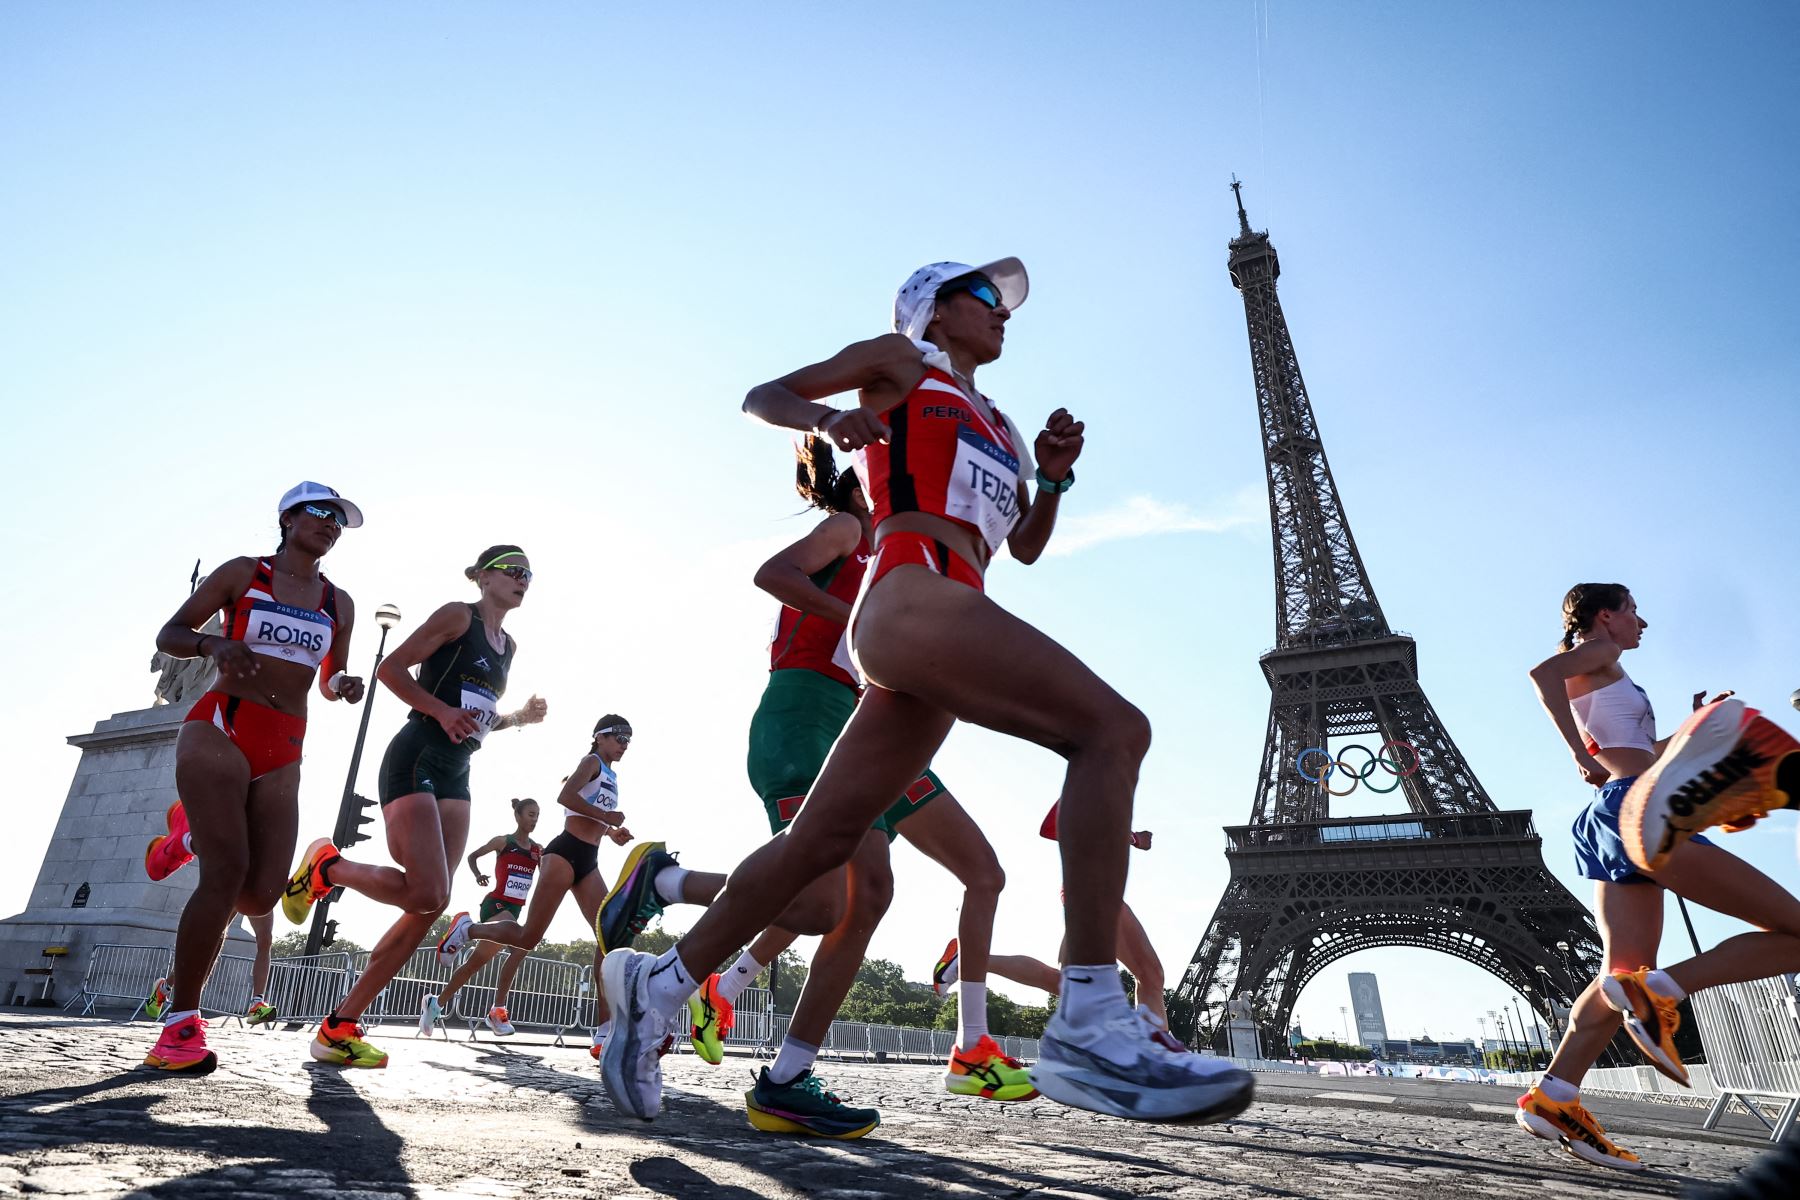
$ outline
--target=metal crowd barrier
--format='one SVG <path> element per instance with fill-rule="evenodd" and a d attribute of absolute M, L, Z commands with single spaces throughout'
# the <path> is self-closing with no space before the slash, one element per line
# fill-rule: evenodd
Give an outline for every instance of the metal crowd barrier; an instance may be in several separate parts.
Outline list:
<path fill-rule="evenodd" d="M 1772 1141 L 1781 1141 L 1800 1119 L 1800 999 L 1796 999 L 1795 976 L 1780 976 L 1701 990 L 1692 996 L 1693 1010 L 1717 1096 L 1702 1127 L 1711 1131 L 1734 1101 L 1769 1128 Z M 1758 1099 L 1782 1102 L 1780 1113 L 1772 1124 L 1754 1101 Z"/>
<path fill-rule="evenodd" d="M 307 1025 L 317 1024 L 332 1012 L 349 991 L 354 979 L 352 956 L 344 952 L 324 953 L 273 959 L 266 1000 L 275 1007 L 282 1021 L 295 1021 Z"/>
<path fill-rule="evenodd" d="M 516 1027 L 539 1028 L 555 1033 L 555 1045 L 565 1045 L 564 1035 L 582 1022 L 584 1003 L 591 1023 L 592 1001 L 588 999 L 591 967 L 565 961 L 526 955 L 509 989 L 507 1006 L 509 1023 Z M 450 1015 L 465 1022 L 470 1040 L 475 1039 L 495 1001 L 499 974 L 509 954 L 503 951 L 480 969 L 452 1000 Z"/>
<path fill-rule="evenodd" d="M 250 1000 L 254 958 L 222 954 L 217 959 L 207 979 L 200 996 L 199 1007 L 203 1015 L 214 1018 L 236 1018 L 241 1026 Z"/>
<path fill-rule="evenodd" d="M 393 1020 L 417 1022 L 425 995 L 441 993 L 453 970 L 437 964 L 435 942 L 418 948 L 408 958 L 363 1014 L 364 1024 L 374 1025 Z M 368 970 L 371 952 L 359 951 L 352 959 L 354 975 L 359 978 Z"/>
<path fill-rule="evenodd" d="M 105 944 L 95 945 L 87 962 L 79 994 L 63 1006 L 65 1010 L 82 1002 L 81 1016 L 93 1015 L 103 1001 L 127 1002 L 133 1007 L 129 1020 L 135 1019 L 143 1009 L 153 986 L 158 978 L 166 977 L 172 969 L 172 952 L 169 948 Z"/>

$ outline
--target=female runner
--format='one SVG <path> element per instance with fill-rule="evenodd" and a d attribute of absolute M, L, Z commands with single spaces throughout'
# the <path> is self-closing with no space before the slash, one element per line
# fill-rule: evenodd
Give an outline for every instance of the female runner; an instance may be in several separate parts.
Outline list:
<path fill-rule="evenodd" d="M 1585 989 L 1572 1008 L 1566 1032 L 1541 1081 L 1518 1100 L 1517 1122 L 1531 1134 L 1560 1143 L 1578 1159 L 1621 1170 L 1643 1170 L 1639 1157 L 1612 1142 L 1580 1101 L 1579 1085 L 1621 1023 L 1655 1068 L 1686 1087 L 1688 1075 L 1673 1046 L 1680 1000 L 1701 988 L 1800 970 L 1800 902 L 1760 871 L 1700 837 L 1683 841 L 1652 871 L 1639 871 L 1630 860 L 1620 836 L 1619 805 L 1638 777 L 1649 770 L 1672 739 L 1656 740 L 1652 704 L 1619 663 L 1623 652 L 1637 647 L 1647 626 L 1624 585 L 1588 583 L 1572 587 L 1563 601 L 1564 633 L 1559 651 L 1529 672 L 1541 701 L 1585 778 L 1599 792 L 1573 824 L 1577 864 L 1582 875 L 1595 881 L 1595 910 L 1603 943 L 1605 972 Z M 1763 932 L 1743 933 L 1663 971 L 1652 968 L 1661 941 L 1665 890 L 1758 927 Z M 1701 692 L 1684 733 L 1703 727 L 1733 735 L 1744 722 L 1744 707 L 1725 693 L 1703 707 Z"/>
<path fill-rule="evenodd" d="M 408 959 L 448 901 L 452 863 L 461 858 L 466 843 L 470 809 L 470 759 L 488 732 L 542 722 L 547 704 L 535 696 L 509 715 L 498 712 L 517 644 L 502 628 L 506 615 L 523 601 L 532 576 L 528 558 L 518 546 L 498 545 L 487 548 L 463 574 L 481 589 L 478 602 L 445 604 L 386 658 L 379 671 L 379 680 L 412 708 L 407 720 L 389 744 L 381 765 L 379 791 L 389 851 L 400 868 L 374 866 L 346 860 L 327 838 L 312 843 L 288 882 L 282 908 L 292 923 L 300 924 L 315 900 L 342 885 L 403 912 L 372 950 L 368 966 L 320 1029 L 309 1050 L 314 1059 L 336 1065 L 383 1068 L 389 1055 L 365 1042 L 357 1020 Z"/>
<path fill-rule="evenodd" d="M 481 921 L 490 921 L 505 912 L 515 922 L 523 910 L 545 848 L 530 839 L 541 812 L 535 799 L 512 799 L 511 804 L 517 828 L 511 833 L 497 836 L 468 855 L 467 862 L 479 885 L 493 888 L 480 904 Z M 484 943 L 455 970 L 441 992 L 422 997 L 419 1031 L 429 1037 L 463 986 L 503 949 L 498 943 Z M 527 953 L 524 949 L 512 948 L 501 968 L 486 1023 L 497 1036 L 509 1036 L 514 1032 L 507 1009 L 510 987 Z M 477 860 L 490 853 L 495 855 L 495 882 L 481 871 Z"/>
<path fill-rule="evenodd" d="M 862 452 L 857 474 L 867 483 L 877 541 L 852 621 L 852 642 L 866 690 L 791 829 L 745 859 L 722 896 L 671 951 L 660 958 L 616 951 L 606 959 L 604 987 L 623 1031 L 607 1043 L 602 1078 L 616 1106 L 648 1120 L 660 1109 L 658 1043 L 697 985 L 810 882 L 852 858 L 872 823 L 924 769 L 958 717 L 1039 742 L 1067 758 L 1062 841 L 1070 963 L 1062 973 L 1061 1004 L 1044 1037 L 1033 1081 L 1051 1099 L 1137 1119 L 1219 1120 L 1242 1110 L 1254 1094 L 1251 1075 L 1219 1060 L 1170 1052 L 1150 1039 L 1127 1002 L 1113 965 L 1133 788 L 1150 737 L 1147 719 L 1065 649 L 990 601 L 983 592 L 983 569 L 1002 543 L 1027 564 L 1041 554 L 1082 446 L 1083 426 L 1059 408 L 1036 439 L 1038 502 L 1026 500 L 1031 449 L 974 385 L 974 370 L 999 356 L 1010 311 L 1025 298 L 1026 274 L 1015 258 L 978 268 L 936 263 L 915 272 L 895 299 L 895 334 L 872 339 L 750 392 L 744 408 L 770 424 L 821 433 L 842 450 Z M 860 395 L 857 407 L 837 411 L 817 401 L 852 390 Z"/>
<path fill-rule="evenodd" d="M 190 710 L 176 743 L 176 786 L 183 803 L 169 815 L 184 826 L 165 855 L 146 854 L 146 870 L 172 872 L 189 851 L 200 861 L 198 882 L 183 911 L 176 939 L 169 1006 L 158 1041 L 144 1061 L 160 1069 L 205 1074 L 216 1066 L 199 1013 L 199 997 L 233 913 L 266 914 L 280 894 L 279 868 L 292 853 L 298 822 L 297 797 L 309 686 L 314 682 L 325 699 L 360 701 L 364 682 L 345 673 L 355 612 L 351 598 L 323 576 L 318 567 L 344 528 L 362 525 L 360 509 L 324 485 L 304 481 L 285 493 L 277 508 L 282 538 L 273 556 L 234 558 L 208 575 L 159 632 L 156 646 L 171 657 L 211 656 L 218 668 L 217 681 Z M 222 634 L 196 633 L 215 611 L 223 615 Z"/>

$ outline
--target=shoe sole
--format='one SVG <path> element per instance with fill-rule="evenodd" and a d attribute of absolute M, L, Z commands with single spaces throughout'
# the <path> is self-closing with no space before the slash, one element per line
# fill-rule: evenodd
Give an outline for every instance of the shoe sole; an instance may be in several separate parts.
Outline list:
<path fill-rule="evenodd" d="M 943 1078 L 946 1091 L 950 1094 L 1008 1103 L 1030 1101 L 1040 1094 L 1032 1084 L 1007 1084 L 995 1089 L 981 1085 L 970 1076 L 946 1073 Z M 965 1085 L 974 1081 L 977 1085 L 972 1089 Z"/>
<path fill-rule="evenodd" d="M 453 966 L 456 958 L 467 942 L 467 929 L 474 924 L 466 910 L 455 915 L 438 944 L 436 952 L 436 960 L 439 967 L 448 968 Z M 448 944 L 455 938 L 460 929 L 464 936 L 453 948 Z"/>
<path fill-rule="evenodd" d="M 1690 829 L 1671 829 L 1669 803 L 1672 797 L 1696 775 L 1711 768 L 1737 745 L 1746 721 L 1744 701 L 1732 699 L 1702 708 L 1681 725 L 1663 756 L 1632 785 L 1620 807 L 1620 827 L 1628 856 L 1640 870 L 1654 871 L 1664 866 L 1678 845 L 1707 826 L 1699 823 Z"/>
<path fill-rule="evenodd" d="M 621 868 L 614 886 L 603 899 L 599 909 L 603 919 L 596 923 L 596 936 L 602 955 L 609 955 L 613 950 L 627 947 L 609 943 L 604 935 L 604 914 L 609 903 L 616 897 L 622 894 L 628 899 L 637 883 L 637 873 L 644 858 L 654 849 L 666 849 L 660 841 L 635 844 Z M 634 916 L 637 905 L 631 904 L 628 909 Z M 626 919 L 627 926 L 631 920 L 629 914 Z"/>
<path fill-rule="evenodd" d="M 880 1125 L 879 1118 L 863 1126 L 843 1131 L 828 1131 L 814 1128 L 797 1120 L 783 1116 L 756 1106 L 750 1099 L 751 1093 L 746 1092 L 746 1113 L 749 1123 L 755 1128 L 764 1132 L 781 1133 L 824 1138 L 832 1140 L 853 1140 L 863 1137 Z"/>
<path fill-rule="evenodd" d="M 166 1072 L 194 1077 L 203 1076 L 211 1073 L 217 1068 L 217 1058 L 214 1052 L 208 1051 L 204 1057 L 192 1063 L 182 1064 L 159 1058 L 153 1052 L 144 1059 L 144 1065 Z"/>
<path fill-rule="evenodd" d="M 1040 1060 L 1031 1070 L 1031 1080 L 1041 1094 L 1054 1101 L 1074 1107 L 1126 1119 L 1160 1123 L 1210 1124 L 1224 1121 L 1245 1111 L 1255 1099 L 1254 1077 L 1247 1071 L 1235 1070 L 1223 1073 L 1215 1082 L 1196 1084 L 1179 1089 L 1150 1089 L 1078 1066 L 1065 1066 Z M 1136 1104 L 1142 1098 L 1165 1101 L 1147 1110 Z M 1118 1099 L 1121 1093 L 1135 1097 L 1129 1107 Z M 1179 1091 L 1180 1099 L 1170 1098 L 1170 1091 Z"/>
<path fill-rule="evenodd" d="M 698 993 L 688 1001 L 690 1024 L 689 1040 L 699 1058 L 710 1065 L 719 1065 L 724 1057 L 722 1044 L 716 1046 L 705 1038 L 703 1030 L 711 1021 L 706 1020 L 709 1016 L 716 1022 L 716 1011 L 706 1004 Z"/>
<path fill-rule="evenodd" d="M 310 887 L 300 896 L 293 896 L 284 891 L 281 908 L 291 924 L 298 925 L 303 923 L 314 902 Z M 331 845 L 330 838 L 319 838 L 310 844 L 301 861 L 301 865 L 306 871 L 309 884 L 315 857 L 322 848 Z M 288 879 L 290 887 L 299 873 L 297 869 Z"/>
<path fill-rule="evenodd" d="M 604 1045 L 600 1059 L 603 1085 L 616 1109 L 645 1121 L 653 1120 L 658 1113 L 643 1111 L 633 1090 L 626 1086 L 625 1069 L 633 1069 L 642 1049 L 637 1027 L 644 1010 L 637 1002 L 637 981 L 642 969 L 640 956 L 634 951 L 615 949 L 607 954 L 602 964 L 602 985 L 609 1009 L 615 1020 L 614 1032 Z"/>
<path fill-rule="evenodd" d="M 1582 1142 L 1572 1139 L 1552 1123 L 1521 1108 L 1515 1115 L 1516 1123 L 1527 1132 L 1540 1139 L 1559 1144 L 1571 1155 L 1585 1162 L 1615 1170 L 1627 1172 L 1638 1172 L 1646 1169 L 1646 1164 L 1607 1155 Z"/>
<path fill-rule="evenodd" d="M 1602 995 L 1608 1005 L 1621 1014 L 1627 1032 L 1642 1053 L 1659 1072 L 1684 1087 L 1691 1086 L 1684 1066 L 1665 1051 L 1638 1012 L 1636 1003 L 1615 975 L 1601 978 Z"/>
<path fill-rule="evenodd" d="M 384 1069 L 388 1064 L 388 1058 L 384 1056 L 379 1062 L 369 1062 L 359 1061 L 340 1056 L 338 1052 L 322 1045 L 315 1038 L 309 1045 L 309 1052 L 312 1059 L 327 1065 L 358 1069 Z"/>

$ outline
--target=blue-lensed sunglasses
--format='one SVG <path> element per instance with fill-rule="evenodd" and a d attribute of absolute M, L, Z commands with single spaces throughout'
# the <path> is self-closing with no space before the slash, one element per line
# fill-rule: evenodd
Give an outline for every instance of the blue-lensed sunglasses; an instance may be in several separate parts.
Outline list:
<path fill-rule="evenodd" d="M 305 513 L 317 519 L 332 521 L 341 528 L 346 524 L 344 515 L 333 508 L 320 506 L 308 503 L 301 506 Z"/>
<path fill-rule="evenodd" d="M 955 282 L 940 290 L 940 294 L 951 293 L 959 291 L 966 292 L 991 309 L 1000 306 L 1001 296 L 997 287 L 989 280 L 978 278 Z"/>

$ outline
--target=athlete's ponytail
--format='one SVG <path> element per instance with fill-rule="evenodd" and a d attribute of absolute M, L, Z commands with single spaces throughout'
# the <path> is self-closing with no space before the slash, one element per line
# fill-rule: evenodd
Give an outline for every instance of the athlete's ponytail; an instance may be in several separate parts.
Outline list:
<path fill-rule="evenodd" d="M 1577 636 L 1587 631 L 1602 610 L 1617 610 L 1623 607 L 1629 595 L 1629 587 L 1616 583 L 1582 583 L 1570 588 L 1563 601 L 1563 635 L 1558 647 L 1561 651 L 1573 649 Z"/>
<path fill-rule="evenodd" d="M 852 512 L 852 493 L 861 485 L 853 469 L 838 470 L 830 441 L 816 435 L 810 435 L 796 449 L 796 491 L 810 506 L 832 513 Z"/>
<path fill-rule="evenodd" d="M 497 544 L 484 549 L 476 558 L 475 564 L 464 569 L 465 578 L 474 582 L 482 570 L 504 564 L 496 564 L 496 559 L 514 555 L 523 557 L 524 553 L 519 546 L 508 544 Z"/>

